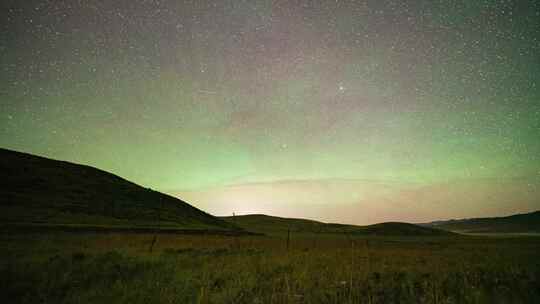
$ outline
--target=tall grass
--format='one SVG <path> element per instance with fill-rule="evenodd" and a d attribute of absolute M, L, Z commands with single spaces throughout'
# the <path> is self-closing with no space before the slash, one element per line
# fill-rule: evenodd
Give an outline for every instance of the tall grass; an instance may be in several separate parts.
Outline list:
<path fill-rule="evenodd" d="M 288 251 L 284 239 L 258 237 L 160 236 L 154 241 L 154 235 L 129 235 L 111 236 L 95 235 L 77 236 L 66 234 L 46 236 L 28 236 L 19 238 L 2 236 L 4 257 L 0 266 L 3 303 L 262 303 L 540 303 L 540 239 L 532 238 L 503 240 L 493 239 L 376 239 L 319 239 L 314 248 L 312 239 L 291 239 Z M 147 249 L 153 241 L 152 253 Z"/>

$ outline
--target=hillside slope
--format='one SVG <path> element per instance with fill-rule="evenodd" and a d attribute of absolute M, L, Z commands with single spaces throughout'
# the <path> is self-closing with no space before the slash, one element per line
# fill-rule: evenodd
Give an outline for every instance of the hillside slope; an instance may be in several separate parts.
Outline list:
<path fill-rule="evenodd" d="M 298 234 L 345 234 L 375 236 L 446 236 L 454 234 L 446 231 L 407 223 L 394 222 L 390 222 L 364 226 L 360 226 L 330 223 L 325 223 L 313 220 L 277 217 L 260 214 L 247 215 L 222 217 L 222 219 L 242 228 L 250 231 L 272 235 L 281 235 L 285 233 L 289 230 L 293 233 Z"/>
<path fill-rule="evenodd" d="M 466 233 L 540 233 L 540 211 L 536 211 L 531 213 L 519 214 L 503 217 L 482 218 L 462 219 L 458 220 L 438 221 L 422 224 L 424 226 L 433 227 L 450 231 L 454 231 Z"/>
<path fill-rule="evenodd" d="M 110 173 L 91 167 L 27 154 L 4 149 L 0 149 L 0 170 L 5 177 L 0 192 L 0 222 L 6 224 L 35 224 L 84 226 L 89 225 L 99 226 L 150 227 L 167 227 L 171 228 L 237 230 L 235 226 L 208 214 L 176 198 L 142 187 Z"/>

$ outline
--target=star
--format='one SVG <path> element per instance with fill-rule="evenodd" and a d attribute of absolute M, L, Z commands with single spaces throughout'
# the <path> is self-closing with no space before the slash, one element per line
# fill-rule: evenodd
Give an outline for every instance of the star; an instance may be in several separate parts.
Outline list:
<path fill-rule="evenodd" d="M 237 176 L 249 176 L 242 180 L 248 183 L 295 178 L 301 180 L 328 179 L 390 180 L 407 185 L 418 183 L 433 187 L 454 180 L 494 178 L 535 177 L 530 182 L 536 186 L 540 168 L 540 111 L 537 69 L 540 31 L 538 27 L 540 8 L 534 1 L 470 1 L 472 5 L 457 5 L 449 1 L 432 5 L 399 4 L 395 1 L 380 1 L 376 5 L 362 1 L 276 1 L 199 1 L 100 1 L 62 1 L 57 5 L 30 6 L 20 1 L 11 1 L 10 8 L 2 11 L 2 27 L 6 29 L 2 45 L 2 79 L 8 84 L 1 94 L 0 146 L 96 166 L 138 183 L 160 189 L 209 189 L 238 181 Z M 470 204 L 472 214 L 508 208 L 503 198 L 512 195 L 515 183 L 512 179 L 502 200 Z M 341 191 L 324 195 L 329 208 L 343 197 Z M 353 219 L 340 219 L 361 224 L 367 222 L 360 208 Z M 445 197 L 451 205 L 452 197 L 435 191 L 429 197 Z M 291 202 L 303 203 L 304 197 L 290 194 Z M 538 206 L 537 197 L 529 194 L 529 206 Z M 443 202 L 432 208 L 437 212 L 444 209 Z M 214 208 L 206 211 L 227 214 Z M 244 193 L 233 199 L 246 199 Z M 396 193 L 395 202 L 404 199 Z"/>

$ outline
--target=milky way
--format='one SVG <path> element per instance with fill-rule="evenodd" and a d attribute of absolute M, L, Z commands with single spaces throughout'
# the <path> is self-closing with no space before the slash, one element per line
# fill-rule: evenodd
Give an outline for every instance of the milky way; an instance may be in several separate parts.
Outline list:
<path fill-rule="evenodd" d="M 99 167 L 146 186 L 182 197 L 212 213 L 264 212 L 358 223 L 400 219 L 421 220 L 439 217 L 489 215 L 540 209 L 540 1 L 119 1 L 3 1 L 1 13 L 1 39 L 0 146 L 8 148 Z"/>

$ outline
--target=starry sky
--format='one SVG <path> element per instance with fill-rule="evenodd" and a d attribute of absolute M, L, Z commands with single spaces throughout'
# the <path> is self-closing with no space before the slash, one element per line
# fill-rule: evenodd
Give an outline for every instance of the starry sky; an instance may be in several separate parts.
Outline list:
<path fill-rule="evenodd" d="M 91 165 L 114 173 L 145 186 L 174 195 L 212 214 L 225 215 L 257 212 L 363 225 L 387 220 L 420 221 L 458 217 L 491 216 L 540 210 L 540 2 L 533 0 L 371 1 L 264 1 L 260 0 L 184 1 L 123 0 L 109 1 L 1 1 L 0 36 L 0 147 Z"/>

